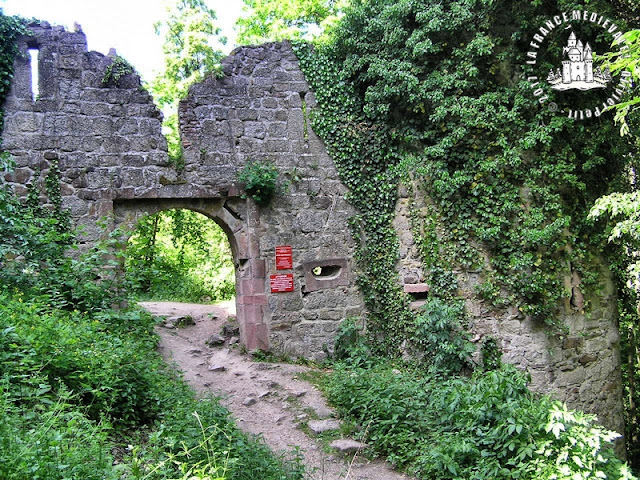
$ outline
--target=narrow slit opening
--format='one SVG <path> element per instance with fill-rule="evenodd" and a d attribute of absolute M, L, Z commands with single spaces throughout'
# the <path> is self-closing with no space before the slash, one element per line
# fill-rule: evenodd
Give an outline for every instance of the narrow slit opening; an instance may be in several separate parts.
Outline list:
<path fill-rule="evenodd" d="M 28 51 L 30 57 L 31 77 L 31 82 L 32 100 L 36 102 L 39 98 L 39 48 L 29 48 Z"/>
<path fill-rule="evenodd" d="M 303 137 L 305 142 L 308 142 L 308 130 L 309 128 L 308 109 L 305 97 L 306 94 L 302 92 L 298 92 L 301 100 L 301 105 L 303 117 Z"/>

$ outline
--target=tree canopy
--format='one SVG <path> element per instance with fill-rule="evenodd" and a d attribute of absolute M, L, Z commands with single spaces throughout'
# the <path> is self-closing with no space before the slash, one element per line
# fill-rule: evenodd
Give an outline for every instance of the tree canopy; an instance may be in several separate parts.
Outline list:
<path fill-rule="evenodd" d="M 286 39 L 302 38 L 308 40 L 321 37 L 334 26 L 344 9 L 348 4 L 348 0 L 244 0 L 245 10 L 250 14 L 237 20 L 238 44 L 253 44 Z"/>
<path fill-rule="evenodd" d="M 175 0 L 167 9 L 165 19 L 155 24 L 156 33 L 163 38 L 164 68 L 152 81 L 149 86 L 156 102 L 164 112 L 165 117 L 164 126 L 168 140 L 170 156 L 180 170 L 182 153 L 179 135 L 177 114 L 179 101 L 185 97 L 191 85 L 201 80 L 207 75 L 219 73 L 220 62 L 224 55 L 221 49 L 227 39 L 220 34 L 221 30 L 216 24 L 216 13 L 208 7 L 205 0 Z"/>

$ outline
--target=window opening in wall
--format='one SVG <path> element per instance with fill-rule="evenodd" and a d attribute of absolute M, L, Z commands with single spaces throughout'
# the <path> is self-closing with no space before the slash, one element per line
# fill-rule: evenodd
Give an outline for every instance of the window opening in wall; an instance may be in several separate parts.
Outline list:
<path fill-rule="evenodd" d="M 308 142 L 308 135 L 309 137 L 308 131 L 309 127 L 308 120 L 308 108 L 305 97 L 305 93 L 299 92 L 303 117 L 303 137 L 305 142 Z"/>
<path fill-rule="evenodd" d="M 30 57 L 31 77 L 31 82 L 32 100 L 37 101 L 39 98 L 39 48 L 29 48 L 28 51 Z"/>
<path fill-rule="evenodd" d="M 216 222 L 202 214 L 186 209 L 171 209 L 141 218 L 128 243 L 125 260 L 125 269 L 132 293 L 141 301 L 172 301 L 192 303 L 225 303 L 224 308 L 235 314 L 235 271 L 231 248 L 226 234 Z"/>
<path fill-rule="evenodd" d="M 333 279 L 338 277 L 342 271 L 342 267 L 338 265 L 330 265 L 326 266 L 317 266 L 312 269 L 313 276 L 319 279 Z"/>

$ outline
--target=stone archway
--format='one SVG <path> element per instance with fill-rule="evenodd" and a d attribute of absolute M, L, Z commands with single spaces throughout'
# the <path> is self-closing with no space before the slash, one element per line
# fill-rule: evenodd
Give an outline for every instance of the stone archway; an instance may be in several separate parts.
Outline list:
<path fill-rule="evenodd" d="M 113 205 L 113 228 L 122 228 L 130 232 L 139 220 L 144 216 L 171 209 L 188 209 L 204 215 L 218 224 L 226 234 L 231 247 L 235 270 L 236 314 L 240 328 L 241 340 L 248 350 L 262 349 L 266 351 L 269 347 L 268 328 L 264 321 L 267 299 L 265 290 L 266 276 L 265 260 L 259 258 L 258 248 L 251 248 L 256 244 L 252 234 L 250 218 L 257 214 L 245 200 L 233 198 L 179 198 L 129 199 L 114 200 Z"/>

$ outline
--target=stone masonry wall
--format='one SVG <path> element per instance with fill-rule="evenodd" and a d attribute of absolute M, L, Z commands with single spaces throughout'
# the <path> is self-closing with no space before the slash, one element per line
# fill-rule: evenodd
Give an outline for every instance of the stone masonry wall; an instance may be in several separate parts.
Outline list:
<path fill-rule="evenodd" d="M 603 425 L 620 433 L 624 432 L 621 373 L 620 368 L 620 341 L 617 325 L 617 310 L 615 290 L 610 274 L 601 264 L 593 264 L 592 268 L 601 271 L 603 282 L 598 295 L 588 299 L 590 306 L 588 311 L 584 310 L 585 300 L 581 291 L 579 277 L 568 268 L 565 274 L 566 299 L 563 305 L 558 305 L 560 320 L 569 329 L 566 335 L 551 333 L 548 327 L 522 314 L 516 307 L 500 310 L 488 305 L 475 294 L 475 287 L 482 282 L 481 271 L 454 271 L 458 284 L 458 294 L 464 299 L 472 337 L 479 347 L 483 338 L 489 336 L 497 339 L 503 361 L 513 364 L 531 375 L 531 389 L 567 403 L 569 407 L 596 414 Z M 401 281 L 407 282 L 407 278 L 422 278 L 420 253 L 410 228 L 410 210 L 417 209 L 417 217 L 423 219 L 429 216 L 428 200 L 415 184 L 411 194 L 402 186 L 396 208 L 396 227 L 400 240 L 400 257 L 397 266 Z"/>
<path fill-rule="evenodd" d="M 267 263 L 247 266 L 265 273 L 265 281 L 239 281 L 238 290 L 247 297 L 236 307 L 247 317 L 261 318 L 268 327 L 269 345 L 276 350 L 295 356 L 322 358 L 326 349 L 332 350 L 334 333 L 340 321 L 348 316 L 359 317 L 364 313 L 362 299 L 354 284 L 352 255 L 353 243 L 346 220 L 353 212 L 344 199 L 345 188 L 341 183 L 336 170 L 322 143 L 310 127 L 309 112 L 316 104 L 289 43 L 284 42 L 237 49 L 223 63 L 225 77 L 218 79 L 212 77 L 191 88 L 188 97 L 180 106 L 181 127 L 186 164 L 184 178 L 189 184 L 205 178 L 216 183 L 233 182 L 239 170 L 250 161 L 266 161 L 274 163 L 279 170 L 281 191 L 267 208 L 262 208 L 249 222 L 252 233 L 248 249 L 252 258 L 259 258 Z M 284 273 L 294 274 L 294 292 L 271 294 L 269 276 Z M 293 270 L 275 270 L 274 247 L 283 245 L 293 248 Z"/>
<path fill-rule="evenodd" d="M 103 74 L 113 59 L 96 52 L 87 52 L 86 36 L 81 32 L 67 32 L 61 27 L 46 24 L 30 26 L 31 36 L 22 38 L 20 45 L 21 55 L 16 59 L 13 85 L 4 107 L 5 117 L 3 136 L 3 148 L 11 153 L 16 162 L 16 171 L 6 179 L 15 183 L 16 194 L 24 195 L 26 185 L 38 181 L 37 174 L 43 179 L 52 161 L 57 160 L 62 174 L 61 187 L 65 207 L 69 209 L 76 223 L 84 228 L 85 234 L 80 241 L 93 242 L 102 234 L 95 221 L 112 212 L 113 199 L 120 189 L 137 189 L 137 195 L 154 182 L 167 165 L 166 141 L 161 133 L 161 116 L 148 93 L 140 87 L 138 75 L 128 75 L 121 79 L 119 88 L 105 88 L 102 84 Z M 39 98 L 32 98 L 29 48 L 39 49 Z"/>
<path fill-rule="evenodd" d="M 16 60 L 13 87 L 5 105 L 4 148 L 15 157 L 17 169 L 5 178 L 22 197 L 28 184 L 42 180 L 53 160 L 59 163 L 64 208 L 70 209 L 75 224 L 84 227 L 83 242 L 90 244 L 104 234 L 96 220 L 107 215 L 111 226 L 134 227 L 140 216 L 171 208 L 188 208 L 206 215 L 221 226 L 229 238 L 236 266 L 236 298 L 242 341 L 250 349 L 271 349 L 278 353 L 319 359 L 332 349 L 336 328 L 344 317 L 363 315 L 363 302 L 354 284 L 352 257 L 353 244 L 346 221 L 352 212 L 344 199 L 345 190 L 323 145 L 310 128 L 308 115 L 315 103 L 289 44 L 279 43 L 237 50 L 224 62 L 224 77 L 211 78 L 193 87 L 180 109 L 186 168 L 180 175 L 169 166 L 166 143 L 161 133 L 161 115 L 135 74 L 126 75 L 115 85 L 103 86 L 103 76 L 112 58 L 88 50 L 83 32 L 70 32 L 44 24 L 31 25 L 31 34 L 20 41 L 21 56 Z M 243 198 L 242 185 L 237 185 L 237 172 L 252 159 L 272 162 L 278 167 L 281 190 L 269 206 L 259 208 L 252 200 Z M 39 49 L 39 97 L 32 99 L 29 48 Z M 290 273 L 294 278 L 294 292 L 271 293 L 270 276 Z M 292 246 L 293 269 L 275 270 L 275 246 Z"/>
<path fill-rule="evenodd" d="M 166 142 L 161 133 L 161 116 L 135 74 L 126 75 L 115 85 L 102 85 L 105 69 L 114 59 L 87 50 L 85 34 L 38 23 L 19 43 L 23 55 L 16 60 L 14 84 L 5 105 L 4 148 L 15 157 L 17 169 L 5 178 L 22 197 L 28 184 L 42 180 L 53 160 L 59 163 L 64 208 L 69 208 L 76 224 L 85 228 L 84 242 L 91 243 L 103 235 L 96 220 L 109 215 L 111 226 L 134 226 L 140 216 L 171 208 L 187 208 L 207 215 L 224 229 L 232 247 L 236 269 L 236 300 L 242 340 L 248 349 L 260 348 L 291 355 L 319 359 L 331 350 L 337 327 L 342 318 L 363 316 L 364 304 L 354 282 L 353 243 L 346 220 L 353 212 L 343 197 L 346 191 L 322 143 L 310 128 L 309 113 L 316 104 L 288 42 L 236 49 L 223 63 L 224 75 L 193 86 L 179 109 L 186 168 L 179 175 L 168 163 Z M 567 301 L 561 310 L 570 334 L 554 337 L 515 310 L 497 311 L 484 305 L 474 294 L 474 287 L 480 280 L 478 272 L 457 271 L 460 292 L 465 299 L 475 339 L 490 335 L 498 339 L 505 359 L 531 373 L 534 389 L 550 393 L 573 406 L 597 414 L 606 426 L 622 432 L 622 403 L 614 290 L 608 279 L 600 297 L 590 299 L 590 314 L 581 311 L 580 279 L 570 271 L 566 272 Z M 400 240 L 399 279 L 408 293 L 418 297 L 427 295 L 420 258 L 411 232 L 410 205 L 424 206 L 424 199 L 403 191 L 398 202 L 396 225 Z M 269 161 L 277 165 L 281 189 L 268 207 L 260 207 L 245 197 L 236 179 L 239 171 L 251 161 Z M 40 97 L 32 98 L 28 48 L 39 49 Z M 270 276 L 292 274 L 293 292 L 271 293 Z M 290 269 L 276 270 L 275 249 L 279 246 L 291 246 L 293 263 Z"/>

